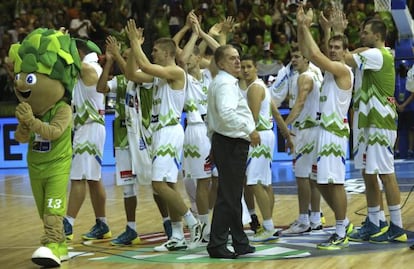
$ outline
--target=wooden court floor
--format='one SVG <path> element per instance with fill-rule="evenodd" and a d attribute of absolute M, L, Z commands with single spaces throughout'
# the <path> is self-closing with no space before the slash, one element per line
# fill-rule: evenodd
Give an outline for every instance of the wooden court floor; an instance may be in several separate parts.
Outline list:
<path fill-rule="evenodd" d="M 7 269 L 20 269 L 39 268 L 30 261 L 31 254 L 39 245 L 39 241 L 42 231 L 41 222 L 38 217 L 32 196 L 26 170 L 13 169 L 0 172 L 0 267 Z M 85 268 L 94 269 L 121 268 L 125 269 L 134 268 L 162 269 L 167 268 L 189 268 L 193 269 L 210 268 L 254 269 L 261 268 L 267 269 L 282 268 L 316 268 L 321 269 L 344 268 L 414 268 L 414 251 L 408 248 L 408 243 L 404 247 L 357 253 L 350 255 L 337 255 L 337 252 L 325 256 L 265 261 L 246 262 L 240 261 L 231 263 L 174 263 L 162 262 L 141 264 L 131 263 L 98 262 L 90 260 L 91 256 L 80 256 L 63 263 L 61 268 Z M 107 213 L 108 221 L 114 237 L 123 231 L 126 223 L 124 214 L 121 188 L 115 186 L 113 172 L 104 172 L 103 177 L 107 192 Z M 137 226 L 139 234 L 145 234 L 163 231 L 161 219 L 152 198 L 151 189 L 147 186 L 140 186 L 139 191 L 139 203 L 137 211 L 138 222 Z M 275 197 L 274 221 L 276 226 L 288 226 L 297 216 L 297 200 L 296 195 L 277 195 Z M 89 230 L 94 223 L 94 216 L 89 198 L 87 198 L 76 220 L 74 230 L 75 236 L 73 244 L 74 250 L 83 250 L 80 235 Z M 349 194 L 348 199 L 348 217 L 354 224 L 358 224 L 365 218 L 354 213 L 365 207 L 365 198 L 363 194 Z M 414 195 L 410 196 L 408 192 L 402 192 L 402 201 L 407 201 L 402 210 L 404 225 L 407 230 L 414 231 Z M 326 204 L 322 202 L 322 208 L 327 220 L 326 226 L 334 223 L 333 216 Z M 94 253 L 94 257 L 105 256 L 105 253 Z M 181 182 L 179 189 L 184 190 Z M 109 242 L 104 246 L 109 248 Z M 181 193 L 186 197 L 184 191 Z"/>

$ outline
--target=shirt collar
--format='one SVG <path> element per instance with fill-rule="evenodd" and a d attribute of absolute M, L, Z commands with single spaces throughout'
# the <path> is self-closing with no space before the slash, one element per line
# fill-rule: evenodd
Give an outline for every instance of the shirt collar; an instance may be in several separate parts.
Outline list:
<path fill-rule="evenodd" d="M 239 82 L 238 78 L 235 77 L 229 73 L 223 70 L 219 70 L 218 74 L 221 74 L 219 75 L 224 76 L 224 78 L 229 80 L 229 82 L 232 81 L 237 85 L 238 85 L 238 80 Z"/>
<path fill-rule="evenodd" d="M 98 62 L 98 57 L 97 53 L 93 52 L 90 53 L 84 56 L 83 60 L 82 61 L 82 62 L 87 63 Z"/>

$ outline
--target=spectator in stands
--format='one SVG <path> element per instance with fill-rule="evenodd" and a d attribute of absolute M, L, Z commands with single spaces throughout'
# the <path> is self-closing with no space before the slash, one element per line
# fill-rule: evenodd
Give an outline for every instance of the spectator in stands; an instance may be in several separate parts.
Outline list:
<path fill-rule="evenodd" d="M 155 14 L 152 25 L 154 31 L 153 34 L 152 40 L 155 40 L 162 37 L 169 37 L 171 36 L 169 26 L 168 20 L 166 14 L 166 12 L 162 6 L 158 6 L 156 9 Z"/>
<path fill-rule="evenodd" d="M 89 39 L 89 35 L 93 28 L 92 23 L 89 19 L 86 18 L 86 14 L 84 11 L 80 11 L 79 17 L 71 19 L 70 24 L 69 31 L 73 36 L 81 38 Z"/>
<path fill-rule="evenodd" d="M 274 56 L 277 60 L 285 65 L 290 61 L 290 45 L 285 34 L 281 33 L 279 35 L 278 42 L 276 42 L 272 44 L 273 46 L 272 48 Z"/>
<path fill-rule="evenodd" d="M 248 52 L 255 60 L 256 61 L 263 59 L 264 55 L 264 45 L 263 36 L 259 34 L 255 36 L 255 43 L 250 46 Z"/>

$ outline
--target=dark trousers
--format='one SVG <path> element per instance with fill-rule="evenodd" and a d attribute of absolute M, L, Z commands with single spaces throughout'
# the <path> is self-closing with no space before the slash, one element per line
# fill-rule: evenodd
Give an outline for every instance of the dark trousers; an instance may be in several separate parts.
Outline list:
<path fill-rule="evenodd" d="M 241 201 L 244 184 L 246 168 L 246 164 L 249 147 L 249 142 L 243 139 L 227 137 L 214 132 L 212 140 L 212 148 L 213 158 L 218 170 L 218 188 L 217 199 L 214 208 L 211 227 L 210 241 L 206 249 L 221 249 L 227 245 L 229 232 L 232 236 L 233 246 L 236 252 L 245 250 L 249 245 L 249 241 L 244 231 L 242 221 L 242 208 Z"/>

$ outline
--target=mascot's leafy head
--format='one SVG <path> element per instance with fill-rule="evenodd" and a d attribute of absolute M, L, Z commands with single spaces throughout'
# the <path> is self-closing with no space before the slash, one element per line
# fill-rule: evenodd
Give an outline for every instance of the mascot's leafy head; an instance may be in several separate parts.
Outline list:
<path fill-rule="evenodd" d="M 57 30 L 42 28 L 38 28 L 33 31 L 19 44 L 13 44 L 9 51 L 9 57 L 14 63 L 14 71 L 16 74 L 21 72 L 28 73 L 40 73 L 48 76 L 52 79 L 60 81 L 66 90 L 66 95 L 70 96 L 81 68 L 81 63 L 75 41 L 69 35 Z"/>

